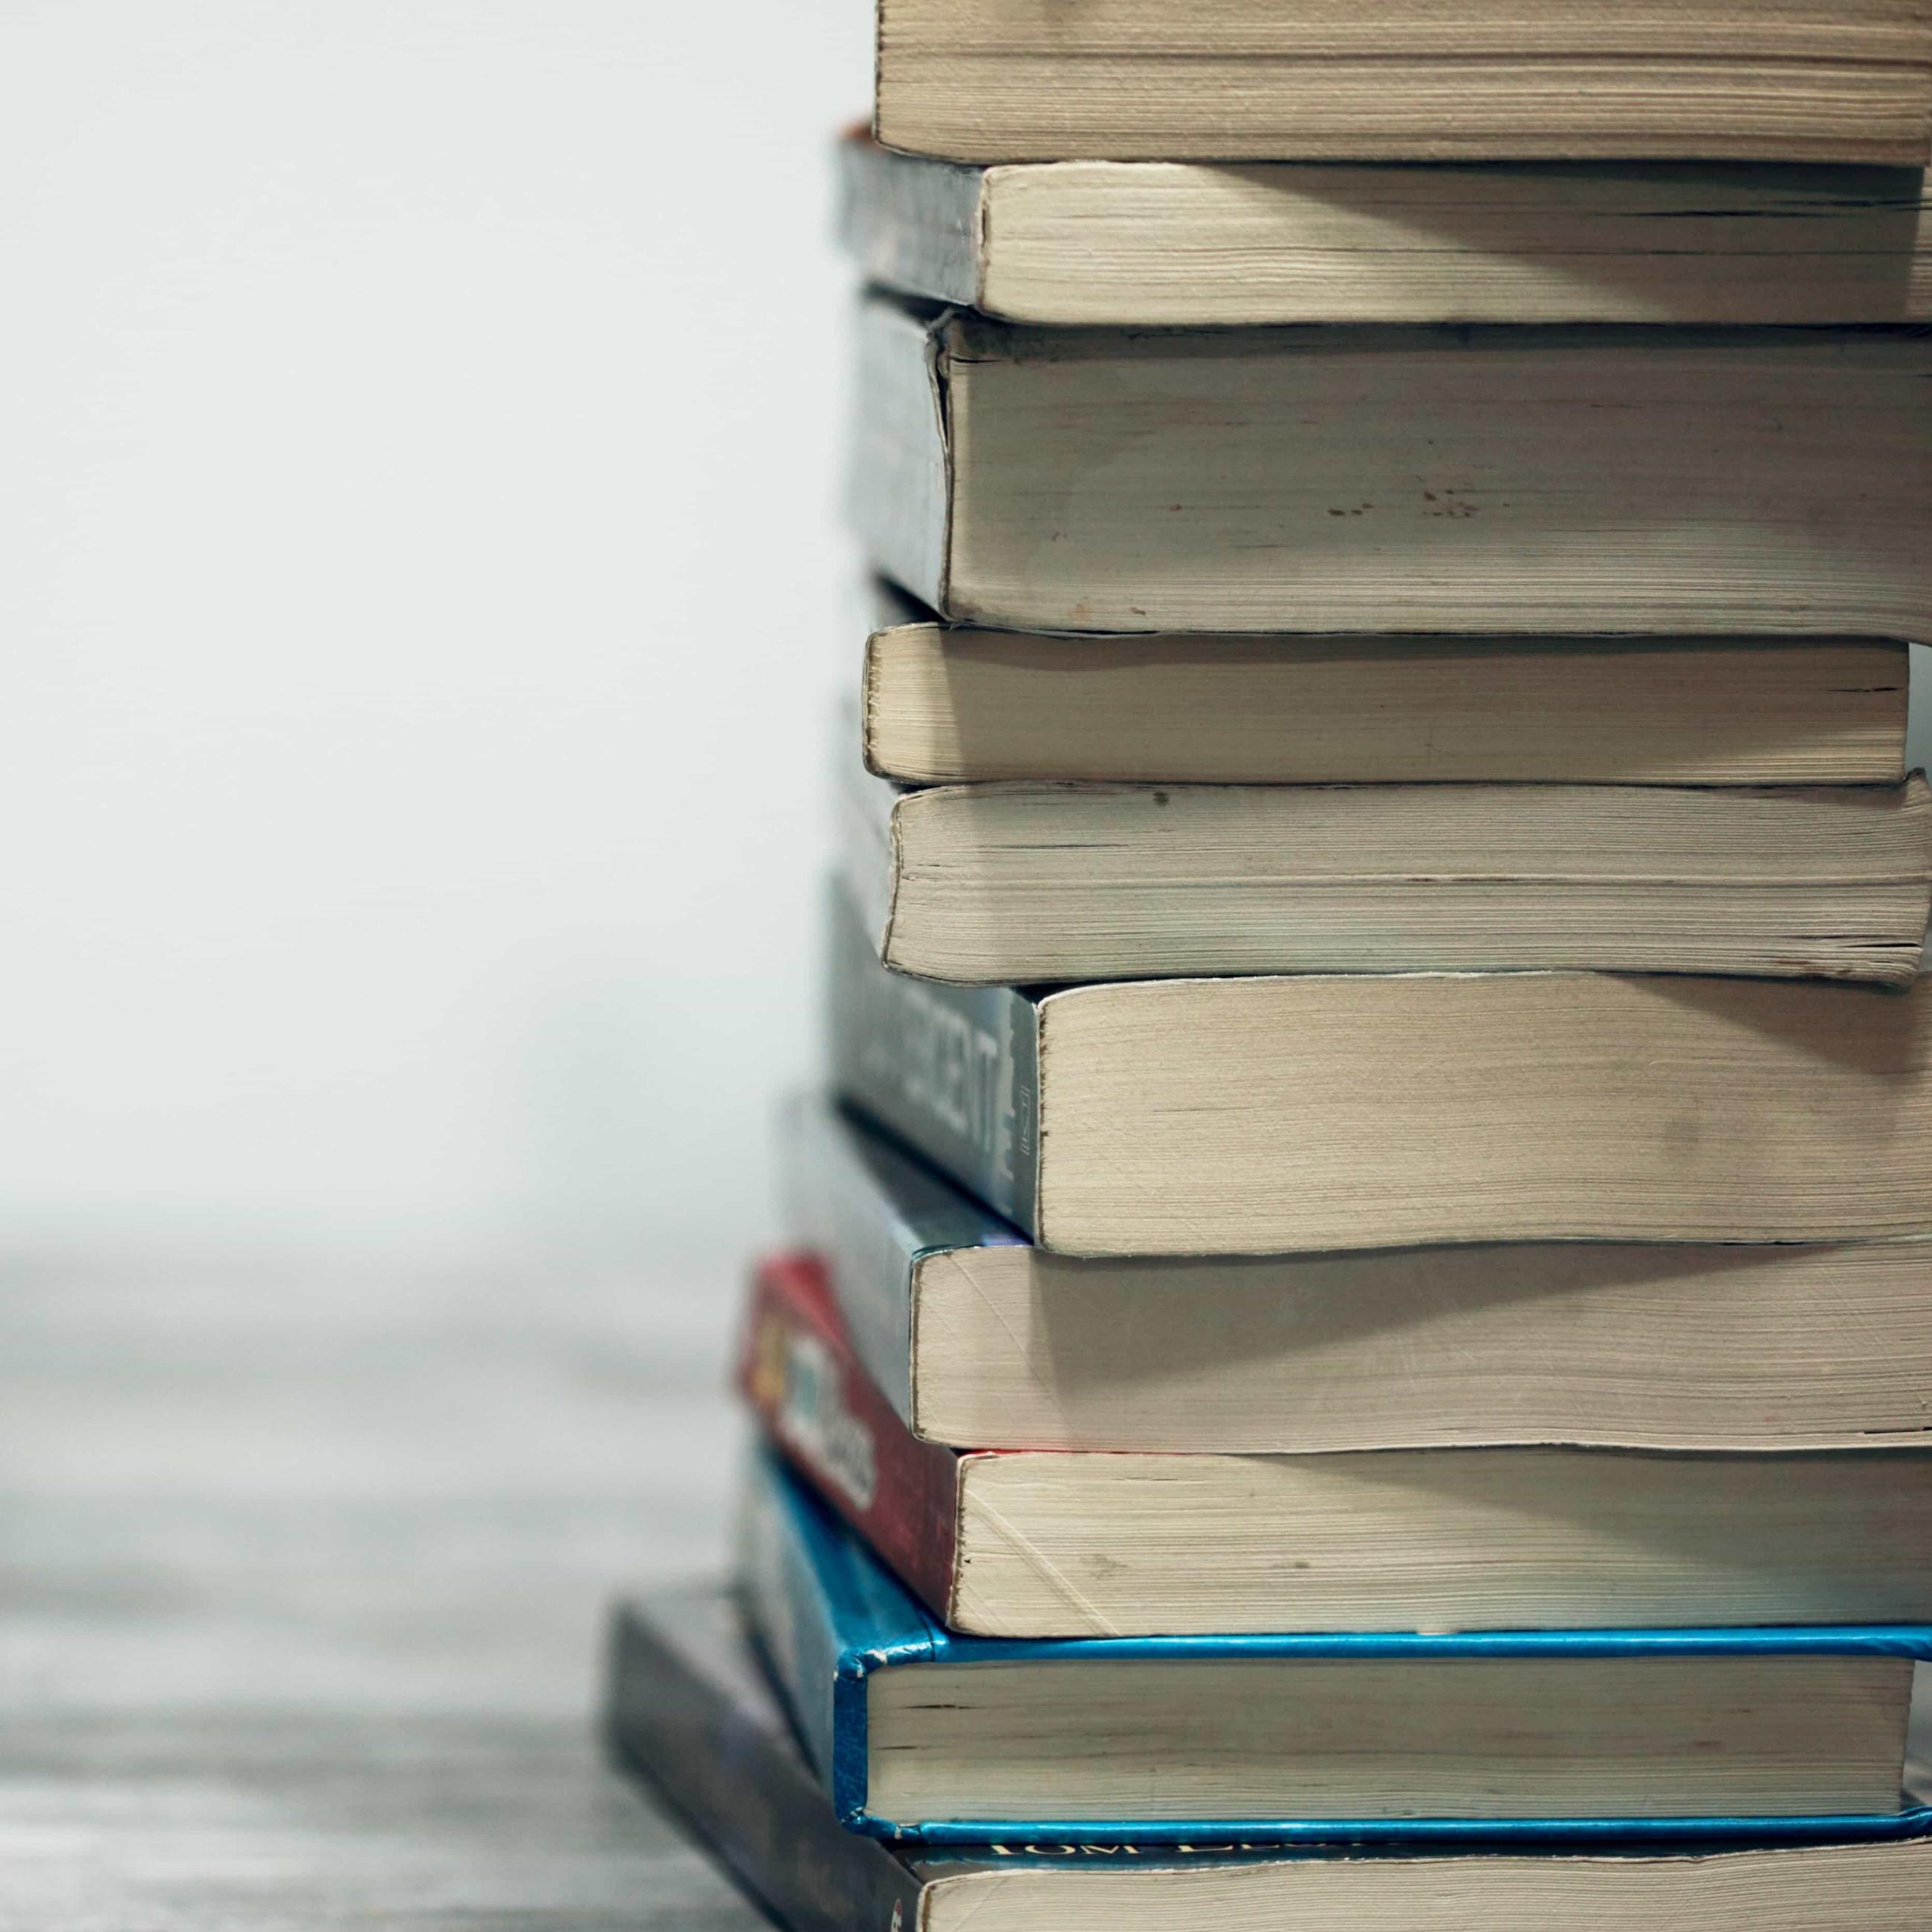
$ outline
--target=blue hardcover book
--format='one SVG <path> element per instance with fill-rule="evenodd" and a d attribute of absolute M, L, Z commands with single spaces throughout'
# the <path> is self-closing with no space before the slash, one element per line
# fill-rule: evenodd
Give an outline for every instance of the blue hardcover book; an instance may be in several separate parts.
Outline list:
<path fill-rule="evenodd" d="M 618 1606 L 613 1622 L 604 1714 L 610 1746 L 782 1926 L 798 1932 L 1036 1932 L 1105 1924 L 1113 1932 L 1195 1932 L 1202 1926 L 1238 1925 L 1251 1932 L 1538 1932 L 1587 1923 L 1593 1932 L 1653 1932 L 1659 1924 L 1733 1932 L 1916 1932 L 1932 1923 L 1932 1840 L 1835 1844 L 1804 1850 L 1670 1844 L 1642 1849 L 1594 1845 L 1559 1854 L 1541 1847 L 1252 1847 L 1232 1843 L 1143 1847 L 1076 1842 L 896 1846 L 842 1828 L 747 1643 L 733 1604 L 713 1589 L 659 1589 Z"/>
<path fill-rule="evenodd" d="M 1917 1626 L 1015 1640 L 962 1637 L 941 1627 L 768 1454 L 752 1465 L 741 1521 L 741 1576 L 746 1614 L 839 1821 L 862 1834 L 935 1844 L 1048 1840 L 1110 1844 L 1529 1842 L 1568 1844 L 1686 1840 L 1769 1845 L 1918 1836 L 1932 1830 L 1932 1806 L 1907 1784 L 1913 1676 L 1932 1652 L 1932 1629 Z"/>

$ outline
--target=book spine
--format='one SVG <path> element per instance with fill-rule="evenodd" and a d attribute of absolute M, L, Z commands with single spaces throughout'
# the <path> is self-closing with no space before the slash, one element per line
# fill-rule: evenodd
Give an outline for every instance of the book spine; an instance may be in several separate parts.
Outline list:
<path fill-rule="evenodd" d="M 760 1449 L 751 1457 L 737 1526 L 737 1571 L 743 1608 L 808 1756 L 828 1788 L 839 1822 L 855 1830 L 877 1828 L 866 1812 L 868 1761 L 866 1678 L 874 1670 L 932 1660 L 939 1629 L 910 1596 L 770 1451 Z"/>
<path fill-rule="evenodd" d="M 913 1932 L 922 1886 L 916 1874 L 876 1840 L 849 1832 L 838 1824 L 822 1790 L 771 1708 L 748 1708 L 684 1648 L 635 1612 L 622 1611 L 614 1625 L 609 1730 L 612 1747 L 713 1851 L 739 1883 L 790 1932 Z"/>
<path fill-rule="evenodd" d="M 914 980 L 889 971 L 880 962 L 848 898 L 836 892 L 831 942 L 831 1053 L 834 1078 L 843 1094 L 877 1121 L 908 1142 L 981 1201 L 1030 1234 L 1035 1231 L 1039 1153 L 1037 1011 L 1032 1002 L 1010 988 L 958 986 Z"/>
<path fill-rule="evenodd" d="M 791 1719 L 808 1758 L 836 1802 L 841 1763 L 863 1766 L 862 1702 L 858 1708 L 860 1736 L 854 1741 L 843 1724 L 837 1683 L 844 1650 L 835 1610 L 821 1583 L 778 1472 L 764 1453 L 752 1458 L 742 1487 L 735 1528 L 734 1568 L 742 1609 L 770 1677 Z M 862 1804 L 862 1774 L 858 1794 Z"/>
<path fill-rule="evenodd" d="M 891 782 L 874 776 L 864 768 L 862 748 L 842 738 L 837 778 L 839 877 L 876 952 L 889 959 L 899 866 L 895 813 L 901 792 Z"/>
<path fill-rule="evenodd" d="M 885 298 L 872 297 L 861 303 L 855 334 L 859 362 L 851 392 L 856 409 L 848 490 L 851 523 L 873 567 L 943 612 L 946 597 L 951 519 L 951 467 L 946 416 L 946 385 L 940 331 L 936 326 Z"/>
<path fill-rule="evenodd" d="M 800 1099 L 784 1108 L 780 1141 L 780 1180 L 787 1240 L 816 1252 L 829 1274 L 833 1300 L 859 1361 L 902 1420 L 918 1432 L 912 1383 L 913 1304 L 917 1270 L 927 1256 L 965 1249 L 1023 1244 L 1018 1232 L 976 1204 L 910 1155 L 823 1101 Z"/>
<path fill-rule="evenodd" d="M 838 232 L 843 248 L 860 266 L 866 281 L 932 298 L 973 305 L 979 292 L 978 237 L 982 170 L 946 162 L 886 154 L 866 139 L 848 137 L 839 146 Z"/>
<path fill-rule="evenodd" d="M 739 1386 L 776 1444 L 816 1491 L 938 1616 L 944 1618 L 950 1608 L 957 1551 L 958 1455 L 948 1448 L 920 1442 L 865 1371 L 848 1336 L 824 1270 L 811 1256 L 787 1254 L 766 1260 L 754 1277 L 740 1361 Z"/>
<path fill-rule="evenodd" d="M 913 1420 L 910 1365 L 912 1275 L 919 1251 L 907 1226 L 893 1212 L 874 1166 L 860 1150 L 854 1129 L 826 1106 L 799 1102 L 786 1110 L 780 1146 L 780 1180 L 788 1238 L 815 1252 L 826 1267 L 845 1331 L 868 1374 L 908 1426 Z"/>

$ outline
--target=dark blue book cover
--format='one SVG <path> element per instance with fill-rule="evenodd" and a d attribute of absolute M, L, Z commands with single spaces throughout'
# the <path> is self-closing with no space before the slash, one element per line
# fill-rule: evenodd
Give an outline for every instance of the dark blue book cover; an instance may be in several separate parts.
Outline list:
<path fill-rule="evenodd" d="M 1561 1666 L 1580 1660 L 1756 1658 L 1932 1659 L 1932 1629 L 1914 1626 L 1598 1630 L 1438 1635 L 1385 1634 L 1011 1640 L 961 1636 L 941 1626 L 768 1454 L 754 1458 L 741 1526 L 741 1579 L 749 1622 L 840 1822 L 858 1833 L 931 1844 L 1038 1840 L 1165 1844 L 1220 1840 L 1265 1846 L 1342 1842 L 1412 1844 L 1504 1842 L 1575 1844 L 1699 1841 L 1768 1844 L 1916 1836 L 1932 1829 L 1932 1807 L 1902 1789 L 1894 1810 L 1737 1814 L 1206 1817 L 896 1816 L 881 1814 L 868 1803 L 868 1681 L 894 1669 L 1009 1663 L 1461 1661 L 1497 1658 L 1545 1660 L 1552 1665 L 1552 1699 L 1561 1698 Z"/>

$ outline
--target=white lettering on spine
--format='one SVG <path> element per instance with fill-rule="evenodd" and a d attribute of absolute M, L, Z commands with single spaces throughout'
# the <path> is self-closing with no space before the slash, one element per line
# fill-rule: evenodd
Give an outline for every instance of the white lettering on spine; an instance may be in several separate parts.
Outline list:
<path fill-rule="evenodd" d="M 871 1431 L 845 1403 L 842 1365 L 818 1336 L 796 1330 L 782 1330 L 773 1338 L 783 1360 L 783 1390 L 777 1424 L 778 1434 L 861 1511 L 871 1509 L 875 1498 L 877 1482 L 876 1450 Z"/>
<path fill-rule="evenodd" d="M 885 1070 L 896 1078 L 906 1100 L 982 1154 L 997 1173 L 1010 1177 L 1012 1158 L 1011 1110 L 1002 1104 L 1000 1046 L 994 1034 L 976 1025 L 917 982 L 906 980 L 895 988 L 894 1016 L 897 1023 L 882 1042 Z"/>

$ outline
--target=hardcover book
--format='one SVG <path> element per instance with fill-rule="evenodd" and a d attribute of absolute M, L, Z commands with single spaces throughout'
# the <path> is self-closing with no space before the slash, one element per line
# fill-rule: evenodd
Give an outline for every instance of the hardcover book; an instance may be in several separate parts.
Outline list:
<path fill-rule="evenodd" d="M 959 1637 L 936 1623 L 773 1462 L 752 1470 L 740 1528 L 746 1610 L 774 1680 L 842 1824 L 872 1835 L 943 1844 L 1018 1841 L 1462 1844 L 1810 1843 L 1923 1834 L 1932 1814 L 1904 1785 L 1912 1672 L 1932 1652 L 1932 1630 L 1917 1627 L 1394 1636 L 1224 1636 L 1029 1642 Z"/>
<path fill-rule="evenodd" d="M 1352 327 L 1144 331 L 1024 328 L 874 296 L 862 310 L 854 514 L 873 566 L 947 618 L 1016 630 L 1932 636 L 1932 336 L 1910 329 Z"/>
<path fill-rule="evenodd" d="M 1231 1255 L 1509 1240 L 1823 1241 L 1932 1234 L 1932 993 L 1768 980 L 1558 973 L 1307 976 L 1131 981 L 1045 991 L 946 986 L 888 971 L 856 908 L 834 895 L 831 1066 L 840 1093 L 1047 1249 L 1084 1256 Z"/>
<path fill-rule="evenodd" d="M 1645 1932 L 1679 1922 L 1721 1932 L 1916 1932 L 1932 1888 L 1932 1846 L 1918 1840 L 1754 1848 L 1658 1845 L 1648 1848 L 1369 1852 L 1358 1847 L 1131 1846 L 1076 1842 L 895 1846 L 842 1826 L 746 1642 L 734 1605 L 719 1592 L 697 1588 L 658 1591 L 620 1606 L 613 1622 L 604 1718 L 611 1748 L 788 1932 L 1054 1932 L 1102 1924 L 1117 1932 L 1194 1932 L 1204 1924 L 1238 1924 L 1249 1932 L 1331 1932 L 1338 1923 L 1366 1932 L 1541 1932 L 1587 1918 L 1594 1932 Z"/>
<path fill-rule="evenodd" d="M 1926 14 L 1910 0 L 1387 0 L 1358 8 L 1312 0 L 878 0 L 876 128 L 886 146 L 962 160 L 1142 158 L 1450 160 L 1680 157 L 1913 164 L 1924 159 L 1932 90 Z"/>
<path fill-rule="evenodd" d="M 1533 1243 L 1249 1257 L 1082 1259 L 1040 1250 L 908 1153 L 842 1110 L 814 1100 L 784 1109 L 779 1155 L 790 1238 L 818 1258 L 832 1312 L 866 1376 L 916 1439 L 963 1448 L 1255 1454 L 1552 1444 L 1685 1451 L 1850 1448 L 1932 1444 L 1932 1242 L 1744 1244 Z"/>
<path fill-rule="evenodd" d="M 1617 1620 L 1662 1626 L 1932 1621 L 1932 1456 L 1922 1454 L 1705 1455 L 1505 1447 L 1278 1456 L 962 1450 L 916 1440 L 861 1366 L 821 1269 L 809 1256 L 779 1256 L 759 1268 L 745 1328 L 740 1386 L 775 1443 L 934 1614 L 953 1629 L 994 1636 L 1588 1628 Z"/>
<path fill-rule="evenodd" d="M 1276 163 L 1234 168 L 1163 161 L 1079 160 L 973 167 L 893 153 L 857 136 L 839 143 L 842 240 L 870 282 L 1018 322 L 1133 327 L 1364 322 L 1646 322 L 1806 325 L 1899 323 L 1932 319 L 1932 216 L 1921 170 L 1783 166 L 1358 166 Z"/>

